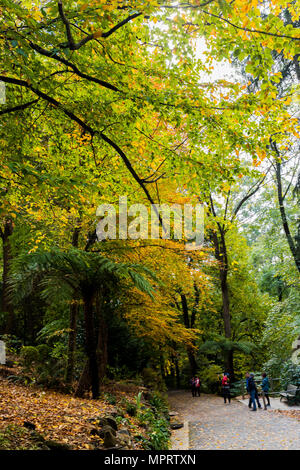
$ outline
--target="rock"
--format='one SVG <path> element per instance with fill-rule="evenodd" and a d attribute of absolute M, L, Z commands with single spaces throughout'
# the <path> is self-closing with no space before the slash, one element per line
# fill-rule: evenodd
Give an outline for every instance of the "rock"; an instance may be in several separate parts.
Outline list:
<path fill-rule="evenodd" d="M 118 427 L 117 423 L 114 417 L 109 415 L 105 417 L 105 419 L 106 423 L 110 426 L 116 431 L 117 431 Z"/>
<path fill-rule="evenodd" d="M 105 434 L 105 432 L 111 432 L 115 437 L 117 433 L 117 431 L 115 429 L 108 425 L 105 425 L 101 430 L 102 433 Z"/>
<path fill-rule="evenodd" d="M 115 436 L 112 431 L 113 431 L 113 429 L 107 426 L 105 430 L 103 428 L 104 436 L 104 447 L 107 448 L 115 447 L 117 443 L 117 440 Z"/>
<path fill-rule="evenodd" d="M 71 446 L 65 443 L 61 443 L 53 440 L 46 440 L 41 434 L 34 430 L 31 430 L 30 435 L 31 435 L 31 439 L 38 444 L 40 449 L 42 450 L 63 451 L 68 450 L 72 450 Z"/>
<path fill-rule="evenodd" d="M 102 428 L 97 428 L 95 427 L 91 429 L 90 434 L 92 435 L 96 435 L 103 439 L 104 439 L 106 432 L 108 432 L 112 434 L 114 436 L 116 436 L 117 433 L 111 426 L 107 425 L 106 425 Z"/>
<path fill-rule="evenodd" d="M 32 423 L 28 421 L 24 421 L 23 426 L 27 428 L 27 429 L 34 430 L 35 430 L 36 427 L 35 424 Z"/>
<path fill-rule="evenodd" d="M 170 411 L 169 414 L 170 417 L 178 416 L 178 412 L 172 411 Z"/>
<path fill-rule="evenodd" d="M 87 421 L 97 426 L 103 427 L 108 425 L 116 431 L 117 431 L 118 427 L 116 420 L 113 416 L 109 415 L 104 417 L 99 417 L 89 418 Z"/>
<path fill-rule="evenodd" d="M 50 450 L 55 451 L 59 451 L 72 450 L 72 448 L 70 445 L 63 443 L 62 443 L 55 441 L 49 440 L 45 440 L 45 444 Z"/>
<path fill-rule="evenodd" d="M 179 429 L 185 426 L 184 425 L 184 424 L 179 422 L 175 422 L 170 424 L 171 429 Z"/>
<path fill-rule="evenodd" d="M 128 429 L 125 428 L 120 430 L 119 429 L 118 434 L 124 434 L 130 436 L 130 433 Z"/>
<path fill-rule="evenodd" d="M 106 423 L 105 418 L 101 416 L 100 417 L 96 416 L 97 417 L 88 418 L 87 420 L 88 422 L 93 424 L 97 426 L 101 426 L 101 427 L 105 425 Z"/>
<path fill-rule="evenodd" d="M 130 436 L 126 434 L 122 433 L 123 434 L 118 433 L 117 436 L 118 441 L 121 445 L 130 449 L 131 447 L 132 449 L 132 442 Z"/>

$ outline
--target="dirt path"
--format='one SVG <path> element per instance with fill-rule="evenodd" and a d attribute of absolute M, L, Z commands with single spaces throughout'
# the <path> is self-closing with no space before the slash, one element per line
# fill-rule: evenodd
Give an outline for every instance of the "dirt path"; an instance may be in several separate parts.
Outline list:
<path fill-rule="evenodd" d="M 259 409 L 255 412 L 250 411 L 248 407 L 236 400 L 232 400 L 230 404 L 224 404 L 222 397 L 211 395 L 203 395 L 193 398 L 189 392 L 183 391 L 169 392 L 169 401 L 171 405 L 171 409 L 179 413 L 179 418 L 185 423 L 184 428 L 174 431 L 172 437 L 172 450 L 178 450 L 191 449 L 195 450 L 206 449 L 275 450 L 300 450 L 300 422 L 295 419 L 269 411 Z"/>

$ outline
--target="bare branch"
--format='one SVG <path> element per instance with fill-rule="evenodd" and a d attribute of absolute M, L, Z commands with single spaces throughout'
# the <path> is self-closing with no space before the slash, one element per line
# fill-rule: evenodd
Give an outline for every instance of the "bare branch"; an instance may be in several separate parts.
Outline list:
<path fill-rule="evenodd" d="M 69 67 L 79 76 L 87 80 L 98 84 L 113 91 L 119 92 L 123 92 L 118 88 L 116 86 L 80 71 L 76 65 L 52 52 L 45 49 L 38 45 L 31 42 L 29 42 L 31 48 L 37 52 L 42 55 L 53 59 Z"/>
<path fill-rule="evenodd" d="M 11 108 L 7 108 L 1 111 L 0 110 L 0 115 L 2 115 L 17 111 L 23 110 L 31 106 L 39 101 L 39 99 L 36 99 L 23 104 L 21 104 Z"/>
<path fill-rule="evenodd" d="M 65 15 L 62 2 L 60 0 L 58 3 L 58 8 L 60 16 L 64 24 L 65 24 L 68 41 L 68 45 L 71 50 L 74 50 L 75 48 L 75 44 L 74 40 L 72 36 L 70 25 L 68 20 Z"/>
<path fill-rule="evenodd" d="M 287 35 L 282 35 L 274 33 L 266 32 L 266 31 L 250 29 L 245 27 L 241 27 L 237 25 L 234 24 L 228 20 L 223 17 L 204 10 L 202 10 L 204 13 L 227 23 L 237 29 L 242 30 L 247 32 L 256 33 L 267 35 L 275 37 L 287 38 L 290 39 L 300 41 L 300 37 L 289 36 Z"/>
<path fill-rule="evenodd" d="M 233 212 L 233 215 L 231 219 L 232 222 L 238 212 L 246 201 L 256 193 L 261 187 L 266 177 L 268 172 L 267 171 L 262 180 L 259 181 L 259 182 L 252 186 L 252 188 L 254 188 L 252 192 L 250 187 L 250 189 L 248 192 L 241 200 L 237 205 Z"/>
<path fill-rule="evenodd" d="M 125 19 L 116 25 L 108 31 L 101 34 L 101 37 L 106 38 L 113 34 L 113 33 L 126 24 L 132 20 L 142 15 L 142 14 L 140 11 L 129 16 Z"/>

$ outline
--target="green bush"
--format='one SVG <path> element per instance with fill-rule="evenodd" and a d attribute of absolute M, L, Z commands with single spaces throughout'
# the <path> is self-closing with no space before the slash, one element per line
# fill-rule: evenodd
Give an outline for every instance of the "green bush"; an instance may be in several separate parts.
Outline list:
<path fill-rule="evenodd" d="M 300 366 L 296 364 L 295 364 L 290 360 L 289 359 L 283 366 L 281 370 L 280 379 L 280 384 L 282 389 L 286 389 L 289 384 L 294 384 L 292 385 L 300 386 Z"/>
<path fill-rule="evenodd" d="M 223 369 L 221 366 L 214 364 L 210 364 L 203 370 L 202 370 L 200 375 L 201 379 L 201 390 L 205 393 L 218 393 L 220 388 L 220 376 L 222 375 Z"/>
<path fill-rule="evenodd" d="M 111 405 L 115 405 L 117 401 L 116 402 L 116 398 L 113 394 L 109 393 L 105 393 L 104 395 L 104 399 Z"/>
<path fill-rule="evenodd" d="M 137 406 L 135 404 L 128 402 L 126 406 L 126 412 L 131 416 L 136 416 L 137 412 Z"/>
<path fill-rule="evenodd" d="M 148 387 L 153 390 L 157 390 L 162 392 L 166 392 L 167 388 L 161 376 L 161 374 L 154 369 L 150 367 L 148 367 L 143 369 L 142 374 L 143 382 L 146 387 Z"/>
<path fill-rule="evenodd" d="M 154 391 L 150 393 L 149 400 L 148 400 L 154 412 L 157 416 L 162 415 L 166 418 L 168 419 L 169 417 L 169 413 L 168 402 L 166 396 L 162 394 L 163 393 L 156 391 Z"/>
<path fill-rule="evenodd" d="M 36 364 L 39 360 L 39 353 L 36 347 L 30 346 L 23 346 L 21 350 L 20 355 L 21 362 L 23 366 L 26 370 L 31 369 L 33 366 L 35 362 Z"/>
<path fill-rule="evenodd" d="M 147 439 L 143 438 L 141 441 L 145 450 L 168 450 L 170 434 L 168 407 L 168 403 L 165 396 L 161 392 L 155 391 L 150 391 L 148 401 L 150 405 L 150 408 L 142 406 L 138 406 L 138 411 L 137 415 L 140 424 L 146 428 L 148 437 Z M 140 397 L 137 398 L 137 404 L 140 400 Z"/>
<path fill-rule="evenodd" d="M 144 426 L 147 430 L 147 434 L 148 438 L 141 441 L 145 450 L 167 450 L 169 446 L 170 430 L 168 421 L 165 417 L 161 416 L 157 416 L 158 413 L 149 408 L 139 411 L 139 423 Z"/>
<path fill-rule="evenodd" d="M 38 361 L 41 362 L 45 361 L 46 360 L 50 357 L 51 349 L 47 344 L 41 344 L 36 347 L 36 348 L 38 355 Z"/>
<path fill-rule="evenodd" d="M 20 355 L 20 361 L 23 367 L 23 373 L 31 375 L 29 382 L 27 379 L 27 383 L 34 383 L 47 386 L 48 387 L 60 387 L 63 383 L 65 364 L 64 359 L 58 359 L 51 356 L 52 352 L 51 348 L 46 344 L 42 344 L 35 347 L 33 346 L 23 346 Z"/>

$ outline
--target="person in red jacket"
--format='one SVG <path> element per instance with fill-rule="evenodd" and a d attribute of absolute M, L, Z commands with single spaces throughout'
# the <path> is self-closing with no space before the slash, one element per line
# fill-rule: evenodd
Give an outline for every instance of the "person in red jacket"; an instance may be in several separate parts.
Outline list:
<path fill-rule="evenodd" d="M 200 388 L 201 384 L 200 380 L 198 376 L 195 376 L 195 380 L 194 384 L 195 388 L 195 393 L 196 391 L 195 396 L 197 396 L 197 394 L 200 398 Z"/>
<path fill-rule="evenodd" d="M 227 398 L 229 404 L 231 402 L 230 389 L 229 377 L 228 374 L 224 373 L 222 379 L 222 394 L 224 399 L 224 403 L 226 403 Z"/>

